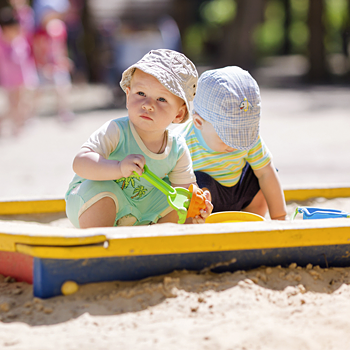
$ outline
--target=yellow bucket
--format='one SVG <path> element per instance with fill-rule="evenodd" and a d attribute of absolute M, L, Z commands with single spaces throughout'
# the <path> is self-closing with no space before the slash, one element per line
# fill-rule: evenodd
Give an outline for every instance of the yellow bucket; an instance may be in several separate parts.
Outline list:
<path fill-rule="evenodd" d="M 205 223 L 232 223 L 237 222 L 258 221 L 265 221 L 265 218 L 259 215 L 251 213 L 238 211 L 226 211 L 224 212 L 219 212 L 211 214 L 206 220 Z"/>

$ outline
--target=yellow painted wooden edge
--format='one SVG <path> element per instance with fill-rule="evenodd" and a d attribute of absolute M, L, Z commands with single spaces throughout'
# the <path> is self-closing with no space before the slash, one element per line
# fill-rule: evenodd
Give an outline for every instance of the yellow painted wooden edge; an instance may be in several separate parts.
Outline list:
<path fill-rule="evenodd" d="M 329 199 L 336 198 L 343 198 L 350 197 L 350 187 L 326 187 L 324 188 L 315 188 L 293 189 L 285 189 L 284 191 L 285 199 L 288 203 L 288 201 L 302 201 L 307 200 L 313 198 L 325 198 Z"/>
<path fill-rule="evenodd" d="M 46 213 L 65 212 L 65 199 L 29 199 L 27 200 L 0 200 L 0 215 L 14 215 L 27 214 Z M 337 198 L 350 197 L 350 187 L 344 186 L 345 187 L 333 186 L 324 186 L 326 187 L 312 188 L 286 188 L 284 191 L 286 201 L 303 201 L 312 198 L 322 197 L 330 199 L 333 198 Z"/>
<path fill-rule="evenodd" d="M 33 246 L 22 244 L 16 244 L 16 251 L 33 256 L 41 258 L 72 259 L 95 258 L 105 257 L 174 254 L 240 250 L 263 249 L 334 245 L 349 245 L 350 252 L 350 218 L 349 224 L 332 226 L 323 226 L 319 224 L 320 220 L 314 225 L 299 225 L 295 228 L 291 225 L 287 225 L 285 229 L 273 228 L 267 229 L 264 223 L 258 223 L 261 228 L 253 231 L 197 234 L 168 235 L 109 239 L 103 244 L 73 247 Z M 235 224 L 231 225 L 233 230 Z"/>
<path fill-rule="evenodd" d="M 26 214 L 49 213 L 64 212 L 66 207 L 64 199 L 39 199 L 35 200 L 10 200 L 0 201 L 0 215 L 15 215 Z"/>
<path fill-rule="evenodd" d="M 0 233 L 0 251 L 6 251 L 13 252 L 17 251 L 16 248 L 16 244 L 20 244 L 38 246 L 45 250 L 47 246 L 82 246 L 100 243 L 106 241 L 105 235 L 98 234 L 94 235 L 84 236 L 71 236 L 67 235 L 66 237 L 60 236 L 50 235 L 48 230 L 47 236 L 43 235 L 29 235 L 24 233 L 22 234 L 16 234 Z"/>

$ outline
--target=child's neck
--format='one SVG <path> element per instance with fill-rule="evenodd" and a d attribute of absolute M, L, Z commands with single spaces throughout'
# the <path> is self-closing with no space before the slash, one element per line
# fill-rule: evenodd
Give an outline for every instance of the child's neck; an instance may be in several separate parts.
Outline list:
<path fill-rule="evenodd" d="M 165 129 L 163 133 L 160 132 L 156 134 L 155 133 L 141 132 L 141 133 L 137 130 L 136 130 L 141 139 L 148 150 L 152 152 L 152 153 L 159 154 L 163 153 L 166 147 L 167 143 L 167 129 L 166 131 Z"/>

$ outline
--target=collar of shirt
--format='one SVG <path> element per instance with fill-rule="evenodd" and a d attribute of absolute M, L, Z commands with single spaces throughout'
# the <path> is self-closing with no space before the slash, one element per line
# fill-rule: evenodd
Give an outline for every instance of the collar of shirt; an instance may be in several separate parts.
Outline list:
<path fill-rule="evenodd" d="M 217 153 L 208 146 L 205 141 L 201 133 L 201 131 L 194 126 L 193 126 L 195 134 L 199 144 L 208 151 Z"/>

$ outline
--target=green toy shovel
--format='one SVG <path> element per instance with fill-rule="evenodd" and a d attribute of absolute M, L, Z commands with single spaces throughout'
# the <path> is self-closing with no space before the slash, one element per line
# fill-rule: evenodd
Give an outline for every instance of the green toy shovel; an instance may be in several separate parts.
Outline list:
<path fill-rule="evenodd" d="M 149 169 L 145 164 L 143 173 L 141 176 L 162 192 L 167 196 L 167 200 L 169 204 L 173 209 L 177 211 L 179 219 L 178 222 L 179 224 L 183 224 L 188 216 L 188 212 L 192 199 L 193 195 L 199 191 L 191 191 L 184 188 L 178 187 L 174 188 L 160 178 L 149 170 Z M 205 196 L 201 194 L 204 192 L 197 188 L 201 193 L 196 194 L 195 198 L 199 198 L 199 205 L 197 204 L 198 200 L 194 201 L 193 205 L 197 205 L 199 211 L 194 215 L 198 215 L 201 208 L 205 209 Z"/>

